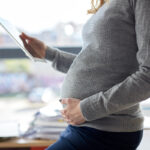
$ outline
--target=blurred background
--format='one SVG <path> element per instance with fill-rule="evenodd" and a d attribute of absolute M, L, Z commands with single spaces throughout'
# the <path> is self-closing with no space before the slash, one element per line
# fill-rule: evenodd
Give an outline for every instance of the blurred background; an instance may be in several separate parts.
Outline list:
<path fill-rule="evenodd" d="M 55 71 L 51 66 L 51 62 L 48 63 L 34 62 L 28 59 L 15 43 L 4 30 L 0 26 L 0 120 L 10 119 L 14 120 L 17 119 L 24 120 L 28 120 L 32 113 L 34 113 L 38 109 L 47 105 L 51 102 L 59 99 L 60 90 L 65 74 Z M 46 0 L 0 0 L 0 17 L 8 20 L 17 27 L 20 32 L 24 32 L 41 40 L 50 46 L 59 48 L 62 50 L 73 53 L 78 53 L 82 46 L 82 28 L 84 24 L 92 15 L 87 15 L 87 11 L 90 7 L 90 0 Z M 150 103 L 148 100 L 143 102 L 141 106 L 143 110 L 144 116 L 150 116 Z"/>
<path fill-rule="evenodd" d="M 51 67 L 51 62 L 46 63 L 38 62 L 33 62 L 27 58 L 20 48 L 16 44 L 2 28 L 0 25 L 0 121 L 7 120 L 16 120 L 20 122 L 27 122 L 31 120 L 34 113 L 41 108 L 45 106 L 51 106 L 51 103 L 59 100 L 60 90 L 65 74 L 59 72 L 55 70 Z M 51 0 L 10 0 L 0 0 L 0 17 L 1 17 L 9 21 L 14 25 L 15 25 L 20 32 L 24 32 L 31 36 L 35 37 L 44 42 L 50 46 L 59 48 L 61 50 L 77 54 L 80 50 L 82 46 L 82 39 L 81 34 L 83 25 L 90 16 L 91 15 L 87 15 L 87 11 L 90 7 L 90 0 L 57 0 L 59 1 Z M 52 104 L 53 108 L 58 106 L 57 102 L 56 105 Z"/>

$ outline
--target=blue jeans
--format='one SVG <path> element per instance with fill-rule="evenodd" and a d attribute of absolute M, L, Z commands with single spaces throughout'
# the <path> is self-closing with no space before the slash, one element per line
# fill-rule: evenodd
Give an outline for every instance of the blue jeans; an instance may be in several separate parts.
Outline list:
<path fill-rule="evenodd" d="M 58 141 L 46 149 L 47 150 L 136 150 L 136 149 L 140 143 L 143 136 L 143 130 L 138 131 L 134 132 L 112 132 L 102 131 L 95 129 L 87 127 L 77 127 L 70 125 L 68 125 L 68 126 L 64 132 L 62 132 Z"/>

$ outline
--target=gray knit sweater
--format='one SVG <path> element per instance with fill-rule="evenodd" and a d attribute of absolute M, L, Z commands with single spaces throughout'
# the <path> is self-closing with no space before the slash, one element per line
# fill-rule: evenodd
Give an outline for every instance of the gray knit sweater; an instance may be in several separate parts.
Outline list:
<path fill-rule="evenodd" d="M 46 59 L 52 61 L 53 67 L 58 70 L 67 73 L 61 89 L 61 98 L 76 98 L 81 100 L 80 107 L 86 122 L 79 126 L 86 126 L 106 131 L 121 132 L 130 132 L 143 129 L 143 115 L 142 115 L 139 103 L 144 100 L 150 97 L 150 0 L 110 0 L 110 2 L 105 4 L 98 10 L 96 14 L 92 15 L 83 27 L 82 34 L 83 43 L 81 52 L 77 56 L 70 53 L 63 52 L 55 48 L 49 47 L 46 53 Z"/>

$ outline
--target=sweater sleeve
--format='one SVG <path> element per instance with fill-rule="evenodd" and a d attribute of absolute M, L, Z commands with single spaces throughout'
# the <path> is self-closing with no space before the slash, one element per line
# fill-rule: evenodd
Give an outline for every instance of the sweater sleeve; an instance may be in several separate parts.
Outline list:
<path fill-rule="evenodd" d="M 100 92 L 86 98 L 81 101 L 80 105 L 81 111 L 83 115 L 87 121 L 90 121 L 102 118 L 114 113 L 115 113 L 133 106 L 142 101 L 145 100 L 150 97 L 150 0 L 132 0 L 133 4 L 132 6 L 134 14 L 135 20 L 135 28 L 137 44 L 138 48 L 137 55 L 136 55 L 139 65 L 139 69 L 134 73 L 129 76 L 124 80 L 105 91 L 100 91 Z"/>
<path fill-rule="evenodd" d="M 64 73 L 68 73 L 67 72 L 69 69 L 72 63 L 76 56 L 75 54 L 68 53 L 60 50 L 56 48 L 48 47 L 46 51 L 46 55 L 45 56 L 46 60 L 52 61 L 52 65 L 54 69 L 55 67 L 55 69 Z"/>

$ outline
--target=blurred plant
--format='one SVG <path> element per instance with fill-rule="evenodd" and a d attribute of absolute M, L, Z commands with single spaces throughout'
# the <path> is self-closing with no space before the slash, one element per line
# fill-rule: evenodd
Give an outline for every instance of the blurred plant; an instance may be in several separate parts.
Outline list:
<path fill-rule="evenodd" d="M 29 73 L 30 71 L 30 62 L 28 60 L 24 59 L 15 59 L 17 60 L 13 59 L 9 59 L 11 60 L 4 60 L 4 63 L 6 67 L 6 70 L 4 71 L 9 72 L 25 72 Z"/>

